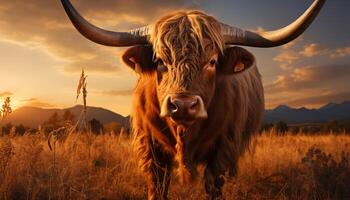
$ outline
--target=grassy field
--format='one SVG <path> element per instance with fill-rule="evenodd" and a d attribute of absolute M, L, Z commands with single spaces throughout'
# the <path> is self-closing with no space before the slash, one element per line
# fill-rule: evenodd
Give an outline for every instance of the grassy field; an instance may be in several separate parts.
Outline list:
<path fill-rule="evenodd" d="M 133 151 L 131 139 L 122 136 L 112 135 L 90 135 L 72 134 L 65 136 L 50 138 L 51 150 L 49 147 L 47 138 L 40 134 L 19 136 L 6 136 L 0 137 L 0 199 L 146 199 L 146 188 L 142 176 L 138 171 L 137 164 Z M 272 133 L 265 133 L 253 140 L 252 148 L 240 160 L 238 177 L 227 179 L 224 191 L 226 199 L 350 199 L 350 136 L 342 135 L 324 135 L 312 136 L 287 134 L 282 136 Z M 205 199 L 205 192 L 199 180 L 191 185 L 181 186 L 174 179 L 169 194 L 169 199 Z"/>

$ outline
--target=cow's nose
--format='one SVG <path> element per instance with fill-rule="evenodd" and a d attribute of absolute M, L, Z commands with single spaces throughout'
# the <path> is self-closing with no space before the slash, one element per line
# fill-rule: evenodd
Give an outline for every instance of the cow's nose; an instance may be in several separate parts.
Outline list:
<path fill-rule="evenodd" d="M 174 115 L 178 115 L 178 117 L 190 118 L 194 118 L 199 111 L 199 109 L 198 98 L 190 96 L 182 96 L 176 95 L 170 97 L 170 101 L 168 103 L 168 109 L 170 114 L 176 116 Z"/>
<path fill-rule="evenodd" d="M 174 95 L 169 95 L 169 98 L 167 102 L 167 110 L 168 116 L 170 116 L 175 122 L 179 123 L 188 124 L 193 122 L 197 119 L 204 118 L 206 117 L 206 112 L 203 105 L 202 101 L 200 101 L 200 97 L 197 95 L 190 95 L 176 94 L 172 94 Z"/>
<path fill-rule="evenodd" d="M 194 120 L 199 119 L 206 119 L 207 117 L 207 113 L 202 98 L 198 95 L 176 94 L 170 94 L 172 95 L 167 95 L 161 105 L 160 114 L 161 117 L 170 117 L 175 121 L 179 123 L 193 122 Z"/>

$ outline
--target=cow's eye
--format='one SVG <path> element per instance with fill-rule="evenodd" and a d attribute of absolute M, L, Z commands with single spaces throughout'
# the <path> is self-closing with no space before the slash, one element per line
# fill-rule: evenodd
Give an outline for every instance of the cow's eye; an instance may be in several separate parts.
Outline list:
<path fill-rule="evenodd" d="M 157 65 L 164 65 L 164 64 L 163 60 L 158 58 L 156 61 L 157 63 Z"/>
<path fill-rule="evenodd" d="M 214 59 L 210 60 L 210 62 L 205 66 L 205 70 L 206 69 L 210 70 L 215 68 L 217 64 L 217 60 L 215 59 Z"/>
<path fill-rule="evenodd" d="M 213 58 L 210 62 L 210 65 L 215 66 L 217 63 L 218 62 L 214 59 Z"/>
<path fill-rule="evenodd" d="M 162 73 L 166 73 L 168 70 L 168 69 L 165 65 L 162 60 L 159 59 L 157 62 L 157 68 L 158 72 Z"/>

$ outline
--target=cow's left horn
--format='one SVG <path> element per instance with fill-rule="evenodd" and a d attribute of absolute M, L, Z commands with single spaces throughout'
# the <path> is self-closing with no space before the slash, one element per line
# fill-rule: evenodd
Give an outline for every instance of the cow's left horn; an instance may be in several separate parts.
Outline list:
<path fill-rule="evenodd" d="M 221 24 L 221 31 L 224 37 L 226 44 L 230 44 L 247 46 L 258 47 L 273 47 L 282 45 L 287 43 L 293 40 L 303 33 L 312 22 L 320 11 L 326 0 L 315 0 L 313 4 L 297 19 L 294 22 L 287 26 L 278 30 L 265 32 L 266 31 L 258 32 L 254 32 L 246 30 L 243 30 L 239 28 L 230 26 L 225 24 Z"/>
<path fill-rule="evenodd" d="M 72 5 L 69 0 L 61 0 L 63 6 L 72 23 L 80 33 L 90 40 L 97 43 L 108 46 L 130 46 L 140 44 L 148 44 L 148 37 L 151 27 L 152 26 L 147 26 L 128 31 L 129 32 L 116 32 L 105 30 L 95 26 L 84 19 L 77 11 Z"/>

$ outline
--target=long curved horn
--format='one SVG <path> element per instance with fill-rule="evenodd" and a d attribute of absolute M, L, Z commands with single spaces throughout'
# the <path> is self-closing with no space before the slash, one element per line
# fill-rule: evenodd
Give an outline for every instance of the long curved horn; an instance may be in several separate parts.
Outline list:
<path fill-rule="evenodd" d="M 287 43 L 293 40 L 303 33 L 313 21 L 321 9 L 324 4 L 326 0 L 315 0 L 311 6 L 297 19 L 289 25 L 283 28 L 273 31 L 263 32 L 259 32 L 259 33 L 241 29 L 236 27 L 231 26 L 221 23 L 221 31 L 224 37 L 226 44 L 230 44 L 247 46 L 258 47 L 273 47 L 282 45 Z"/>
<path fill-rule="evenodd" d="M 119 47 L 124 46 L 130 46 L 140 44 L 149 44 L 148 40 L 148 36 L 151 28 L 151 26 L 147 26 L 128 31 L 129 32 L 116 32 L 105 30 L 95 26 L 84 19 L 77 11 L 72 5 L 69 0 L 60 0 L 65 10 L 71 21 L 77 30 L 84 36 L 88 39 L 92 41 L 103 45 L 110 46 L 115 46 Z"/>

